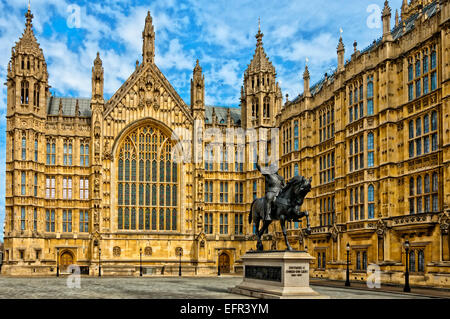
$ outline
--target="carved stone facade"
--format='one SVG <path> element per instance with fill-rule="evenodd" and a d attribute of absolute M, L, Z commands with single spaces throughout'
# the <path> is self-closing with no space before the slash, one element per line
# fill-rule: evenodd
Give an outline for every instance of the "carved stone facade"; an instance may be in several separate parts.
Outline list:
<path fill-rule="evenodd" d="M 277 119 L 277 126 L 285 133 L 281 140 L 281 169 L 288 179 L 297 171 L 302 175 L 313 177 L 314 187 L 303 208 L 311 212 L 312 233 L 298 248 L 307 246 L 315 258 L 326 258 L 326 268 L 323 264 L 312 267 L 312 276 L 345 280 L 346 244 L 351 246 L 351 280 L 365 280 L 367 265 L 374 264 L 381 266 L 382 282 L 403 283 L 405 262 L 404 242 L 409 239 L 414 255 L 412 281 L 414 285 L 450 286 L 450 262 L 448 224 L 450 181 L 450 81 L 449 50 L 450 1 L 404 0 L 400 19 L 391 30 L 391 11 L 386 0 L 381 19 L 383 23 L 383 36 L 361 52 L 356 48 L 350 59 L 344 63 L 345 49 L 341 38 L 337 46 L 338 68 L 331 74 L 326 74 L 320 82 L 309 88 L 309 70 L 304 71 L 304 93 L 284 105 Z"/>
<path fill-rule="evenodd" d="M 184 274 L 211 274 L 217 271 L 219 256 L 227 253 L 231 271 L 242 270 L 240 256 L 256 246 L 252 226 L 246 222 L 254 196 L 262 198 L 264 181 L 253 165 L 255 155 L 246 138 L 239 147 L 225 151 L 226 145 L 215 145 L 214 135 L 179 146 L 176 140 L 183 131 L 193 135 L 213 129 L 225 136 L 227 129 L 279 128 L 280 172 L 287 180 L 297 174 L 313 178 L 313 189 L 301 209 L 310 211 L 312 233 L 302 232 L 303 223 L 290 223 L 289 240 L 295 248 L 308 250 L 313 256 L 322 258 L 320 267 L 311 267 L 312 276 L 345 279 L 346 243 L 351 245 L 352 280 L 366 278 L 365 266 L 374 262 L 382 268 L 382 281 L 402 283 L 405 258 L 402 245 L 407 238 L 416 256 L 416 272 L 411 275 L 413 284 L 449 286 L 449 279 L 450 127 L 450 35 L 449 31 L 450 5 L 448 0 L 433 1 L 417 0 L 402 6 L 402 19 L 390 30 L 391 10 L 386 2 L 382 16 L 384 36 L 362 52 L 356 49 L 347 62 L 342 38 L 337 45 L 337 70 L 310 88 L 310 70 L 304 72 L 304 93 L 283 105 L 281 88 L 276 81 L 276 70 L 264 51 L 261 30 L 257 32 L 255 54 L 244 76 L 240 109 L 205 106 L 205 81 L 199 61 L 192 72 L 190 106 L 183 101 L 155 64 L 155 35 L 151 14 L 147 16 L 143 36 L 143 59 L 119 90 L 107 101 L 103 96 L 104 72 L 100 55 L 95 58 L 92 70 L 92 95 L 90 99 L 62 98 L 50 96 L 46 61 L 32 30 L 32 13 L 27 11 L 25 32 L 13 50 L 8 72 L 5 238 L 3 273 L 13 275 L 53 275 L 58 265 L 64 273 L 68 262 L 89 268 L 90 275 L 96 275 L 100 258 L 103 275 L 137 274 L 141 250 L 143 267 L 154 269 L 144 273 L 177 274 L 180 250 Z M 280 228 L 275 222 L 264 237 L 264 249 L 284 249 Z M 195 159 L 173 165 L 179 156 Z M 416 61 L 421 68 L 416 76 Z"/>

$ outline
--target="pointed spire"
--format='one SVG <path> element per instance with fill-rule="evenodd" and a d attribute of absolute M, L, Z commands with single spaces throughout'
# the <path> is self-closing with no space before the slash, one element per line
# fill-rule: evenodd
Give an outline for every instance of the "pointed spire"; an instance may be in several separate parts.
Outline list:
<path fill-rule="evenodd" d="M 307 58 L 306 57 L 305 70 L 303 74 L 303 77 L 304 79 L 308 78 L 309 80 L 310 76 L 310 75 L 307 63 L 309 62 L 309 59 Z"/>
<path fill-rule="evenodd" d="M 269 60 L 264 50 L 263 45 L 262 39 L 264 35 L 261 31 L 260 26 L 256 35 L 257 43 L 254 56 L 246 72 L 250 71 L 251 74 L 252 70 L 254 72 L 258 72 L 262 70 L 271 72 L 275 72 L 274 68 L 272 64 Z"/>
<path fill-rule="evenodd" d="M 385 0 L 384 5 L 383 11 L 382 14 L 383 17 L 389 15 L 390 17 L 391 13 L 391 7 L 390 9 L 388 0 Z"/>
<path fill-rule="evenodd" d="M 339 40 L 339 42 L 337 48 L 337 52 L 340 52 L 345 50 L 345 46 L 344 45 L 342 35 Z"/>
<path fill-rule="evenodd" d="M 94 66 L 102 66 L 102 61 L 100 57 L 100 53 L 98 51 L 97 54 L 95 61 L 94 59 Z"/>
<path fill-rule="evenodd" d="M 305 70 L 303 75 L 304 85 L 304 95 L 305 97 L 309 97 L 311 96 L 310 91 L 310 83 L 309 85 L 310 79 L 310 74 L 309 72 L 307 62 L 308 64 L 308 58 L 306 58 Z"/>
<path fill-rule="evenodd" d="M 395 18 L 395 27 L 398 27 L 399 23 L 399 16 L 398 9 L 396 9 Z"/>
<path fill-rule="evenodd" d="M 100 53 L 98 51 L 97 54 L 95 61 L 94 59 L 94 65 L 92 69 L 92 98 L 103 98 L 104 73 L 104 70 L 102 66 L 102 61 L 100 57 Z"/>
<path fill-rule="evenodd" d="M 205 87 L 204 82 L 204 77 L 202 73 L 202 69 L 199 63 L 199 61 L 197 58 L 196 63 L 193 72 L 193 77 L 191 80 L 191 108 L 194 110 L 200 111 L 198 110 L 204 111 L 204 97 L 205 93 L 204 88 Z"/>
<path fill-rule="evenodd" d="M 257 42 L 257 46 L 258 48 L 263 46 L 263 44 L 262 39 L 264 35 L 261 31 L 261 27 L 260 18 L 259 19 L 258 25 L 259 24 L 258 28 L 258 32 L 256 36 Z"/>
<path fill-rule="evenodd" d="M 401 8 L 401 20 L 403 21 L 407 19 L 408 15 L 406 14 L 408 14 L 407 10 L 408 12 L 408 2 L 407 0 L 403 0 Z"/>
<path fill-rule="evenodd" d="M 197 58 L 196 63 L 196 65 L 194 69 L 194 74 L 199 72 L 202 73 L 202 69 L 200 65 L 199 66 L 199 61 Z"/>
<path fill-rule="evenodd" d="M 145 21 L 145 25 L 143 33 L 143 63 L 149 62 L 153 62 L 154 61 L 155 51 L 155 35 L 154 28 L 150 11 L 148 11 L 147 16 Z"/>
<path fill-rule="evenodd" d="M 389 2 L 386 0 L 384 4 L 384 7 L 382 13 L 383 33 L 383 40 L 392 40 L 392 36 L 390 31 L 391 27 L 390 25 L 391 13 L 391 9 L 389 6 Z"/>
<path fill-rule="evenodd" d="M 338 62 L 338 71 L 343 71 L 344 69 L 344 62 L 345 52 L 345 48 L 342 37 L 342 34 L 343 32 L 341 27 L 340 32 L 341 34 L 337 48 Z"/>
<path fill-rule="evenodd" d="M 26 21 L 26 27 L 27 29 L 31 29 L 32 27 L 32 21 L 34 17 L 34 16 L 31 12 L 31 5 L 29 1 L 28 6 L 28 10 L 26 14 L 25 13 Z"/>
<path fill-rule="evenodd" d="M 20 52 L 33 55 L 37 58 L 44 60 L 44 56 L 42 50 L 39 45 L 33 31 L 33 23 L 32 23 L 34 16 L 31 11 L 31 7 L 29 2 L 27 13 L 26 11 L 25 16 L 26 19 L 25 24 L 25 29 L 22 36 L 16 44 L 15 53 Z M 13 54 L 14 56 L 14 51 Z"/>

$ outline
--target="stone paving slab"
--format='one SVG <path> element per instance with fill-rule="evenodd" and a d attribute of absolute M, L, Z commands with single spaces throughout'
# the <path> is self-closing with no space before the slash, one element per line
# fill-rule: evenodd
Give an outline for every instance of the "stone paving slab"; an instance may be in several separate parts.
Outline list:
<path fill-rule="evenodd" d="M 351 281 L 351 287 L 345 287 L 345 281 L 329 280 L 323 279 L 313 279 L 309 281 L 312 286 L 339 287 L 338 288 L 344 287 L 347 289 L 358 290 L 371 291 L 375 290 L 368 287 L 366 283 L 356 282 Z M 438 288 L 415 287 L 411 287 L 411 292 L 407 295 L 417 295 L 423 297 L 437 298 L 446 299 L 450 299 L 450 289 Z M 380 285 L 382 286 L 374 291 L 393 293 L 399 294 L 403 294 L 403 286 L 382 284 Z"/>
<path fill-rule="evenodd" d="M 46 298 L 55 299 L 251 299 L 247 297 L 229 293 L 228 289 L 234 287 L 243 280 L 239 277 L 219 277 L 144 277 L 140 278 L 82 277 L 80 282 L 81 288 L 71 288 L 67 287 L 68 277 L 32 278 L 0 277 L 0 299 L 42 299 Z M 394 294 L 386 292 L 356 290 L 334 287 L 313 286 L 313 289 L 321 294 L 329 296 L 333 299 L 413 299 L 422 297 L 408 295 Z"/>

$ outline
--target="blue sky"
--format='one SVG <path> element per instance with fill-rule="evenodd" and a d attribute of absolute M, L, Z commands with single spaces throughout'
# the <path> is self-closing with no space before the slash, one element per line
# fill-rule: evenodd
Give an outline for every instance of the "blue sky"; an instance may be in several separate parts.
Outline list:
<path fill-rule="evenodd" d="M 115 0 L 93 1 L 57 0 L 31 0 L 31 7 L 34 17 L 34 29 L 47 61 L 51 90 L 55 96 L 90 97 L 92 64 L 98 50 L 101 54 L 105 71 L 105 97 L 110 98 L 133 71 L 137 59 L 142 60 L 142 34 L 147 10 L 151 11 L 156 33 L 156 63 L 186 103 L 190 101 L 190 80 L 195 62 L 198 58 L 205 74 L 206 86 L 206 103 L 210 105 L 238 107 L 243 74 L 253 55 L 256 42 L 255 35 L 258 29 L 258 18 L 260 17 L 266 52 L 276 68 L 283 95 L 289 94 L 291 100 L 303 91 L 302 75 L 307 57 L 313 84 L 335 68 L 337 63 L 336 49 L 341 29 L 346 49 L 346 60 L 353 53 L 353 41 L 358 41 L 358 49 L 362 49 L 381 36 L 381 11 L 385 0 L 275 0 L 189 0 L 185 1 L 167 0 Z M 12 48 L 23 32 L 28 0 L 0 0 L 0 78 L 6 81 L 6 69 Z M 0 88 L 0 204 L 0 239 L 3 239 L 5 176 L 6 87 Z M 392 21 L 394 25 L 395 8 L 400 10 L 401 0 L 391 0 Z"/>

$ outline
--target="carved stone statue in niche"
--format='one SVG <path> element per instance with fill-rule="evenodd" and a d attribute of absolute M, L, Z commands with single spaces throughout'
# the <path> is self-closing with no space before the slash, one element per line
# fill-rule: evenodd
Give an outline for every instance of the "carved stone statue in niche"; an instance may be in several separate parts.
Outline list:
<path fill-rule="evenodd" d="M 449 233 L 449 229 L 450 219 L 449 212 L 443 212 L 443 213 L 439 215 L 438 222 L 440 226 L 441 234 L 444 235 L 448 235 Z"/>
<path fill-rule="evenodd" d="M 155 91 L 153 93 L 153 106 L 155 110 L 158 110 L 160 107 L 160 93 L 159 89 L 155 89 Z"/>
<path fill-rule="evenodd" d="M 94 211 L 94 223 L 98 223 L 99 221 L 99 213 L 97 209 Z"/>
<path fill-rule="evenodd" d="M 339 231 L 336 225 L 337 224 L 334 224 L 331 229 L 331 237 L 334 242 L 338 242 L 337 241 L 339 235 Z"/>
<path fill-rule="evenodd" d="M 376 232 L 378 236 L 378 237 L 382 238 L 385 234 L 387 230 L 387 226 L 385 222 L 381 220 L 379 220 L 377 224 L 377 227 Z"/>
<path fill-rule="evenodd" d="M 98 176 L 96 178 L 95 176 L 94 183 L 94 191 L 95 197 L 97 197 L 98 199 L 100 192 L 100 180 Z"/>
<path fill-rule="evenodd" d="M 147 88 L 147 90 L 151 90 L 153 85 L 153 80 L 151 75 L 150 73 L 148 74 L 147 75 L 145 84 Z"/>
<path fill-rule="evenodd" d="M 96 139 L 95 142 L 95 148 L 94 150 L 96 155 L 100 154 L 100 143 L 99 139 Z"/>
<path fill-rule="evenodd" d="M 144 105 L 145 97 L 145 87 L 143 83 L 141 82 L 139 85 L 138 93 L 139 97 L 139 106 L 141 109 Z"/>
<path fill-rule="evenodd" d="M 105 142 L 104 151 L 104 159 L 109 160 L 111 160 L 112 159 L 112 155 L 110 150 L 109 147 L 109 142 L 107 141 Z"/>
<path fill-rule="evenodd" d="M 198 195 L 200 200 L 202 200 L 203 196 L 203 182 L 199 182 L 199 188 Z"/>

